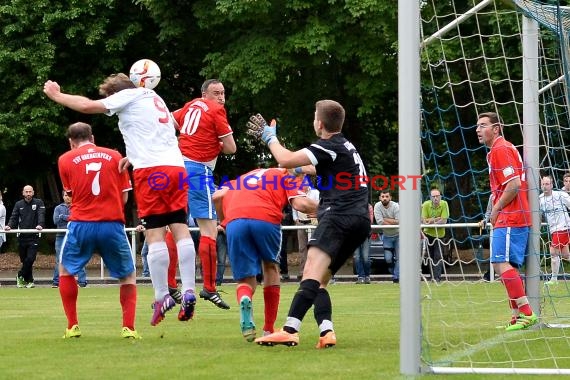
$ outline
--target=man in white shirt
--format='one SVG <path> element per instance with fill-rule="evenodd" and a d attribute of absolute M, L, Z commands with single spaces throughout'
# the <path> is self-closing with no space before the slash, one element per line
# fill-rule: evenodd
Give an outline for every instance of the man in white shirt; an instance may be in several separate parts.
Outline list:
<path fill-rule="evenodd" d="M 552 285 L 556 284 L 559 270 L 561 257 L 567 260 L 570 260 L 570 252 L 569 248 L 570 240 L 570 219 L 568 212 L 570 209 L 570 196 L 564 191 L 553 191 L 553 178 L 549 175 L 541 177 L 541 187 L 543 192 L 539 197 L 539 205 L 541 213 L 546 218 L 551 238 L 550 244 L 551 266 L 551 279 L 544 284 L 548 285 Z"/>
<path fill-rule="evenodd" d="M 566 192 L 566 193 L 570 194 L 570 172 L 566 173 L 565 173 L 563 177 L 563 187 L 561 190 Z"/>

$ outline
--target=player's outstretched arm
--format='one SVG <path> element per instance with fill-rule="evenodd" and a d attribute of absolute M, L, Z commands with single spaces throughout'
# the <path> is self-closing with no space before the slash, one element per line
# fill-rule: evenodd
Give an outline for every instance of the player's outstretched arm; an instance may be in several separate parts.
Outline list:
<path fill-rule="evenodd" d="M 272 154 L 281 167 L 286 168 L 294 168 L 306 165 L 313 165 L 306 153 L 302 150 L 293 152 L 287 149 L 281 145 L 276 135 L 277 124 L 274 118 L 269 125 L 267 123 L 261 114 L 252 115 L 247 125 L 247 133 L 252 136 L 265 142 L 268 146 Z"/>
<path fill-rule="evenodd" d="M 45 82 L 43 91 L 49 98 L 59 104 L 79 112 L 89 114 L 104 113 L 108 111 L 101 101 L 92 100 L 83 96 L 67 94 L 62 92 L 58 83 L 50 80 Z"/>
<path fill-rule="evenodd" d="M 316 168 L 311 164 L 312 165 L 307 165 L 299 166 L 294 168 L 288 169 L 289 174 L 297 176 L 304 175 L 316 175 Z"/>

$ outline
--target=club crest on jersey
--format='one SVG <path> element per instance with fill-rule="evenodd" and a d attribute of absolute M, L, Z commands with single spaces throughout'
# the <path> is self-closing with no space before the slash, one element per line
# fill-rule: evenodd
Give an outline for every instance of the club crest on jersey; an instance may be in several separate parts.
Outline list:
<path fill-rule="evenodd" d="M 35 211 L 37 207 L 37 205 L 33 204 L 31 208 L 32 208 L 33 211 Z"/>

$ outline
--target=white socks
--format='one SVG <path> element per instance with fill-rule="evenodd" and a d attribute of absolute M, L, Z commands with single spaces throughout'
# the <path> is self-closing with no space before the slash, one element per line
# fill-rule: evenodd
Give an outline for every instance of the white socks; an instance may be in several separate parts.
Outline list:
<path fill-rule="evenodd" d="M 149 267 L 151 279 L 155 294 L 155 301 L 162 301 L 164 297 L 168 294 L 168 268 L 170 260 L 166 243 L 164 241 L 148 244 L 148 250 L 149 248 L 147 259 Z"/>
<path fill-rule="evenodd" d="M 193 241 L 191 238 L 185 238 L 176 243 L 178 254 L 179 268 L 182 285 L 182 291 L 183 295 L 187 290 L 195 291 L 196 263 L 196 253 Z"/>

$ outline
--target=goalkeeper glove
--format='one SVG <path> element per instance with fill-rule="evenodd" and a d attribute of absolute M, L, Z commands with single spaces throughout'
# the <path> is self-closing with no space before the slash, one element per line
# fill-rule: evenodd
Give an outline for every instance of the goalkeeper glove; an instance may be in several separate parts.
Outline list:
<path fill-rule="evenodd" d="M 264 118 L 259 114 L 250 117 L 250 118 L 247 124 L 247 133 L 252 136 L 256 138 L 260 139 L 269 145 L 270 144 L 278 141 L 276 135 L 276 121 L 274 120 L 271 121 L 271 125 L 268 125 Z"/>
<path fill-rule="evenodd" d="M 270 124 L 270 125 L 265 124 L 263 130 L 261 138 L 264 142 L 268 145 L 274 142 L 278 142 L 278 140 L 276 134 L 276 129 L 277 125 L 275 119 L 273 119 Z"/>

